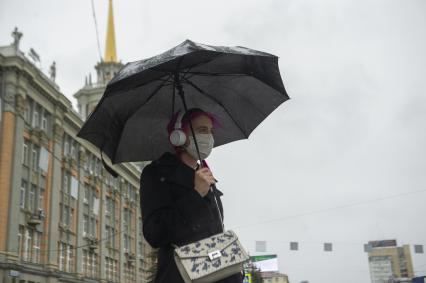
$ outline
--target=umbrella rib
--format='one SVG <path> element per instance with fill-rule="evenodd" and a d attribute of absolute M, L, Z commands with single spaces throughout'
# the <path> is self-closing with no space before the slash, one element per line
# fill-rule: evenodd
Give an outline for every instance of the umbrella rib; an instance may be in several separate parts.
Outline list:
<path fill-rule="evenodd" d="M 202 94 L 206 96 L 214 101 L 223 108 L 228 115 L 237 126 L 244 136 L 245 138 L 249 138 L 248 137 L 240 126 L 236 121 L 234 118 L 222 103 L 211 95 L 205 92 L 196 85 L 191 81 L 187 79 L 185 79 L 185 80 L 188 84 L 194 88 Z"/>
<path fill-rule="evenodd" d="M 152 93 L 150 95 L 142 104 L 138 106 L 138 108 L 142 107 L 151 100 L 151 99 L 161 88 L 165 86 L 168 81 L 169 77 L 170 79 L 171 75 L 169 75 L 168 79 L 164 80 L 163 81 L 162 83 L 158 85 L 156 89 L 154 89 Z M 130 115 L 126 120 L 128 120 L 134 113 Z"/>
<path fill-rule="evenodd" d="M 169 83 L 168 79 L 172 76 L 170 74 L 167 79 L 163 81 L 163 83 L 158 86 L 150 95 L 143 103 L 143 104 L 138 107 L 141 107 L 145 105 L 145 104 L 149 102 L 154 95 L 164 86 L 165 86 L 168 81 Z"/>

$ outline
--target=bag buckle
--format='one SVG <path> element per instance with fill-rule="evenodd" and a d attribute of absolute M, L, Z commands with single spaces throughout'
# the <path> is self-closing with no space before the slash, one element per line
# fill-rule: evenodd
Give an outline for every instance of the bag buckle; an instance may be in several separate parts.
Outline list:
<path fill-rule="evenodd" d="M 215 250 L 215 251 L 208 253 L 208 255 L 211 261 L 212 260 L 213 260 L 222 256 L 222 255 L 220 251 L 221 250 Z"/>

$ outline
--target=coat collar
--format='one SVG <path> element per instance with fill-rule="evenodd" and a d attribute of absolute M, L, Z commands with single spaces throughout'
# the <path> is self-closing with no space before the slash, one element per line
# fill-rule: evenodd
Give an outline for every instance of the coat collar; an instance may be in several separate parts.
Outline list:
<path fill-rule="evenodd" d="M 155 162 L 159 170 L 161 177 L 159 178 L 164 178 L 166 182 L 171 182 L 192 189 L 194 186 L 194 170 L 185 164 L 175 155 L 169 152 L 166 152 L 158 159 Z"/>

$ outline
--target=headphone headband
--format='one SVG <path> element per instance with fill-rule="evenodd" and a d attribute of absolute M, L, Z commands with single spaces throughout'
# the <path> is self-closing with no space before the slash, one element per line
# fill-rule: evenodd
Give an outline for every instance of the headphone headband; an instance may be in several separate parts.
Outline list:
<path fill-rule="evenodd" d="M 184 112 L 182 111 L 180 111 L 176 120 L 174 127 L 175 131 L 177 129 L 181 129 L 182 127 L 182 119 L 184 115 Z"/>

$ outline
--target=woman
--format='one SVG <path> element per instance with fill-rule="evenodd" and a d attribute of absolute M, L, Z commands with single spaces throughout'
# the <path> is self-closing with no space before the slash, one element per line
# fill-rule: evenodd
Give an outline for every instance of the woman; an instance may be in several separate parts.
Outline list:
<path fill-rule="evenodd" d="M 155 283 L 184 283 L 174 261 L 172 244 L 181 246 L 222 232 L 222 225 L 213 194 L 209 186 L 217 181 L 208 167 L 200 168 L 198 162 L 198 157 L 189 123 L 191 121 L 198 145 L 201 158 L 206 158 L 211 152 L 213 145 L 213 127 L 218 124 L 212 115 L 197 108 L 188 110 L 182 117 L 180 122 L 176 123 L 177 114 L 168 125 L 169 134 L 179 126 L 183 130 L 185 143 L 181 146 L 175 146 L 175 153 L 166 152 L 162 156 L 145 167 L 142 173 L 140 182 L 141 196 L 141 205 L 143 220 L 143 234 L 148 243 L 154 248 L 158 248 L 158 261 L 156 278 Z M 239 273 L 216 282 L 225 283 L 241 283 L 243 278 Z M 223 194 L 216 187 L 214 191 L 222 217 L 223 210 L 220 198 Z"/>

